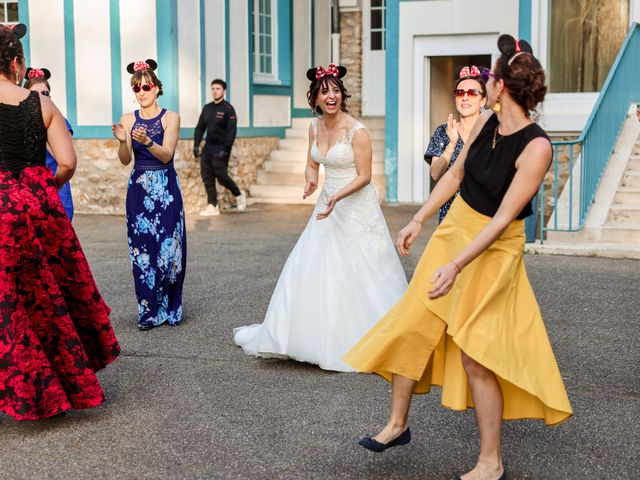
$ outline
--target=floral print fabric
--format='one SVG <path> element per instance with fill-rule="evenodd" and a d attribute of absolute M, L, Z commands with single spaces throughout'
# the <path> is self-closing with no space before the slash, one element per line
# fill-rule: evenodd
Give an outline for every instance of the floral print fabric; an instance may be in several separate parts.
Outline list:
<path fill-rule="evenodd" d="M 35 420 L 54 416 L 68 410 L 94 407 L 104 402 L 104 395 L 95 373 L 116 359 L 120 349 L 108 318 L 110 310 L 100 295 L 81 247 L 62 205 L 50 171 L 45 165 L 26 167 L 18 173 L 0 169 L 0 411 L 20 420 Z"/>
<path fill-rule="evenodd" d="M 428 164 L 431 165 L 431 161 L 433 157 L 440 157 L 444 152 L 449 142 L 449 139 L 446 132 L 447 124 L 441 124 L 436 128 L 427 148 L 425 152 L 424 157 Z M 451 156 L 447 170 L 454 164 L 464 145 L 463 139 L 458 138 L 452 155 Z M 439 210 L 439 224 L 443 221 L 453 201 L 460 191 L 448 200 Z"/>
<path fill-rule="evenodd" d="M 166 168 L 156 169 L 134 168 L 129 179 L 127 198 L 127 217 L 129 250 L 138 304 L 138 325 L 144 327 L 157 326 L 166 322 L 173 326 L 182 322 L 182 291 L 186 267 L 186 237 L 182 197 L 178 179 L 174 168 L 170 166 Z"/>

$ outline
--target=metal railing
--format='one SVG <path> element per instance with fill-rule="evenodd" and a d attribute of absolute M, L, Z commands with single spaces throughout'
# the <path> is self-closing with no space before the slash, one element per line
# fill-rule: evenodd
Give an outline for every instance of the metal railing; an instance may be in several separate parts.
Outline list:
<path fill-rule="evenodd" d="M 631 103 L 640 99 L 640 27 L 638 23 L 633 23 L 627 36 L 622 45 L 599 94 L 597 100 L 581 134 L 576 140 L 552 142 L 553 147 L 552 180 L 550 185 L 546 181 L 541 185 L 539 193 L 539 240 L 543 243 L 546 231 L 575 232 L 583 229 L 589 209 L 593 202 L 601 179 L 613 150 Z M 552 198 L 552 213 L 545 219 L 546 201 L 550 194 Z"/>

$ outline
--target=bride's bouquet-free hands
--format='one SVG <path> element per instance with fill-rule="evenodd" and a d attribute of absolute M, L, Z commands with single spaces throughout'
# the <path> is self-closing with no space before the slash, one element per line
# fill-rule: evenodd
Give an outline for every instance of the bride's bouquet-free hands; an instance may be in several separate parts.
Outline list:
<path fill-rule="evenodd" d="M 307 198 L 313 194 L 317 188 L 317 182 L 315 181 L 308 181 L 305 186 L 303 194 L 303 200 Z"/>
<path fill-rule="evenodd" d="M 326 218 L 330 215 L 334 208 L 336 203 L 337 203 L 338 199 L 336 196 L 332 196 L 327 199 L 326 205 L 326 209 L 323 211 L 317 214 L 316 218 L 317 220 L 321 220 Z"/>

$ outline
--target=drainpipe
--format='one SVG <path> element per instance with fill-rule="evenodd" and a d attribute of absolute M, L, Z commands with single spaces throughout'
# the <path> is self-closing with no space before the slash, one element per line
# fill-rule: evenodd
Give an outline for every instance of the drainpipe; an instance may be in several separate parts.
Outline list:
<path fill-rule="evenodd" d="M 331 62 L 337 65 L 341 64 L 340 63 L 340 21 L 339 4 L 339 0 L 332 0 L 331 31 Z"/>

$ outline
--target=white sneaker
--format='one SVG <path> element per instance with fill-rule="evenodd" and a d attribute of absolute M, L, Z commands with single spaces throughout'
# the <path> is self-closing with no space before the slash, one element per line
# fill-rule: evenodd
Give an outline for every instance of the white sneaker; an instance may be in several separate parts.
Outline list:
<path fill-rule="evenodd" d="M 237 209 L 241 211 L 245 210 L 247 206 L 247 200 L 245 192 L 241 192 L 240 196 L 236 197 L 237 205 Z"/>
<path fill-rule="evenodd" d="M 218 207 L 211 204 L 207 204 L 209 205 L 203 210 L 198 213 L 202 216 L 216 216 L 220 215 L 220 212 Z"/>

